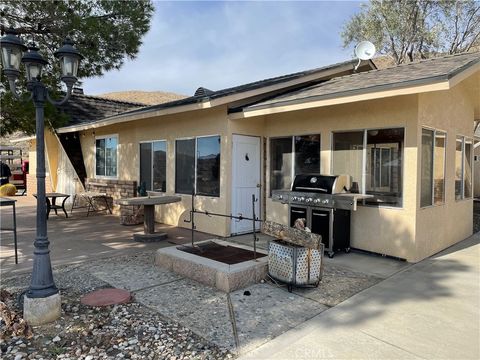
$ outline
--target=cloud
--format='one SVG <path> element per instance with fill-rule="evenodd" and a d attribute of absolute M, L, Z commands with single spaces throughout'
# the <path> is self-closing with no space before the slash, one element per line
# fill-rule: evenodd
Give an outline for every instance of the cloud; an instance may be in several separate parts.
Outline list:
<path fill-rule="evenodd" d="M 342 25 L 360 7 L 358 2 L 155 2 L 156 11 L 149 32 L 145 37 L 137 59 L 127 61 L 121 70 L 109 72 L 100 78 L 85 79 L 83 86 L 86 94 L 94 94 L 125 90 L 170 91 L 190 95 L 200 86 L 215 90 L 338 62 L 351 58 L 351 50 L 342 50 L 340 35 Z"/>

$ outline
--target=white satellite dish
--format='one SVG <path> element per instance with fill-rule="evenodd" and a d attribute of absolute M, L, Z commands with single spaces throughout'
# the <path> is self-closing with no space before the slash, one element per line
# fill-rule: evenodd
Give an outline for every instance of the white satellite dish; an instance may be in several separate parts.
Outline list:
<path fill-rule="evenodd" d="M 368 60 L 372 59 L 375 54 L 376 50 L 374 44 L 368 41 L 363 41 L 359 43 L 358 43 L 356 47 L 355 48 L 355 54 L 359 60 L 359 61 L 355 68 L 355 72 L 357 70 L 362 60 Z"/>

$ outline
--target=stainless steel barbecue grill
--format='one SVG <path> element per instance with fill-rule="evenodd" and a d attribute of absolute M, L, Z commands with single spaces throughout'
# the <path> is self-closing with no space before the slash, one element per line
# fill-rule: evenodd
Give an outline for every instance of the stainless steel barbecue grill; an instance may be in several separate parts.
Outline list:
<path fill-rule="evenodd" d="M 339 250 L 350 251 L 350 217 L 351 211 L 355 211 L 357 207 L 357 201 L 369 196 L 349 193 L 351 186 L 351 177 L 347 175 L 340 175 L 336 176 L 315 174 L 302 174 L 295 177 L 291 190 L 272 190 L 272 200 L 289 204 L 289 218 L 290 226 L 294 225 L 295 220 L 302 218 L 306 219 L 306 223 L 313 233 L 321 234 L 324 245 L 329 257 L 333 257 L 335 252 Z"/>

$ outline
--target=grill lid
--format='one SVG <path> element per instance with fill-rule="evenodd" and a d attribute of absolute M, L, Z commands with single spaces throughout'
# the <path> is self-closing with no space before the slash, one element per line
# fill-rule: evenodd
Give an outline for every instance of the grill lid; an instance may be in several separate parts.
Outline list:
<path fill-rule="evenodd" d="M 350 186 L 350 176 L 346 175 L 341 175 L 337 176 L 316 174 L 300 174 L 295 177 L 292 187 L 292 191 L 313 192 L 315 193 L 332 194 L 344 192 L 349 190 Z"/>

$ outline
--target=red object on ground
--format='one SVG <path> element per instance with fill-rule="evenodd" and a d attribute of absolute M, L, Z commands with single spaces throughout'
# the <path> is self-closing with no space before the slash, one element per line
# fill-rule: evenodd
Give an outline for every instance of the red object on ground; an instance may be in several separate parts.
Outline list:
<path fill-rule="evenodd" d="M 126 303 L 131 300 L 131 293 L 125 290 L 121 289 L 111 288 L 107 288 L 94 291 L 85 295 L 81 299 L 81 303 L 88 306 L 96 307 L 100 307 L 113 305 Z"/>

